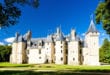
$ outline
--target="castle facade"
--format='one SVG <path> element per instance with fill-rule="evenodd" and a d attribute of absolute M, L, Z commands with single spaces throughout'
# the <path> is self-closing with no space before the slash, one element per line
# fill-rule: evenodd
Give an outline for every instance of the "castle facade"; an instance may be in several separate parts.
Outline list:
<path fill-rule="evenodd" d="M 18 33 L 16 33 L 15 39 L 12 45 L 12 52 L 10 56 L 10 62 L 13 63 L 20 64 L 24 63 L 33 64 L 40 64 L 49 63 L 60 64 L 77 65 L 100 65 L 99 60 L 99 32 L 97 30 L 93 21 L 93 19 L 91 19 L 90 25 L 86 33 L 85 34 L 85 38 L 82 40 L 80 40 L 80 37 L 78 37 L 74 29 L 71 30 L 70 35 L 67 36 L 63 35 L 63 34 L 60 28 L 57 28 L 56 32 L 53 34 L 49 35 L 45 38 L 32 38 L 31 35 L 32 35 L 31 31 L 29 31 L 24 35 L 23 36 Z"/>

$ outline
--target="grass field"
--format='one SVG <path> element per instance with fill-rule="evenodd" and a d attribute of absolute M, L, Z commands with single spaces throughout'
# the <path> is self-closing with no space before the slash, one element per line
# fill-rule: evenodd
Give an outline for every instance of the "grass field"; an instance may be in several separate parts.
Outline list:
<path fill-rule="evenodd" d="M 38 74 L 43 75 L 69 75 L 67 74 L 72 75 L 74 72 L 74 75 L 85 75 L 87 74 L 78 73 L 78 74 L 75 72 L 91 72 L 91 73 L 86 75 L 93 75 L 92 73 L 99 73 L 97 72 L 102 73 L 110 73 L 110 66 L 77 66 L 63 65 L 48 64 L 11 64 L 7 62 L 3 63 L 0 63 L 0 75 L 40 75 Z M 99 74 L 94 74 L 94 75 L 98 75 Z"/>

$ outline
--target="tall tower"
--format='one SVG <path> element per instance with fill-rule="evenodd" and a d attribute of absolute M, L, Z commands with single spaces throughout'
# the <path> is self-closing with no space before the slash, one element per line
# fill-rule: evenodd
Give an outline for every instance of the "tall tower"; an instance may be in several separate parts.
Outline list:
<path fill-rule="evenodd" d="M 60 28 L 57 28 L 57 35 L 55 43 L 55 64 L 67 64 L 67 45 L 63 35 Z"/>
<path fill-rule="evenodd" d="M 79 65 L 79 40 L 76 39 L 76 33 L 74 29 L 72 29 L 71 32 L 71 37 L 69 42 L 68 43 L 68 64 L 71 65 Z"/>
<path fill-rule="evenodd" d="M 54 55 L 55 57 L 54 53 L 55 55 L 54 46 L 54 42 L 52 38 L 52 35 L 48 35 L 47 37 L 47 41 L 45 43 L 46 55 L 46 63 L 54 63 Z"/>
<path fill-rule="evenodd" d="M 24 36 L 20 36 L 18 40 L 18 44 L 17 53 L 17 62 L 18 64 L 25 63 L 26 63 L 26 43 L 23 37 Z"/>
<path fill-rule="evenodd" d="M 85 45 L 85 48 L 83 48 L 83 52 L 84 60 L 83 64 L 88 65 L 99 65 L 99 32 L 97 30 L 93 21 L 93 19 L 91 19 L 90 25 L 87 32 L 85 36 L 85 43 L 84 41 Z"/>
<path fill-rule="evenodd" d="M 17 34 L 16 32 L 16 36 L 14 41 L 12 45 L 12 53 L 10 57 L 10 62 L 12 63 L 19 64 L 27 62 L 26 61 L 26 48 L 25 50 L 26 46 L 26 43 L 23 37 L 24 36 L 19 36 L 18 32 Z"/>
<path fill-rule="evenodd" d="M 17 58 L 17 54 L 18 44 L 18 39 L 19 35 L 18 31 L 15 35 L 15 38 L 12 45 L 12 52 L 10 56 L 10 62 L 12 63 L 16 63 L 17 61 L 16 56 Z"/>

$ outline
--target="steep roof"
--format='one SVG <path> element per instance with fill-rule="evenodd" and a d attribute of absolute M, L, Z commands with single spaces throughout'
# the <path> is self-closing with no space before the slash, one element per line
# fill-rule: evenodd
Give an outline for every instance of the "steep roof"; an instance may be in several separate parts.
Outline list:
<path fill-rule="evenodd" d="M 13 42 L 18 42 L 19 34 L 17 31 L 15 34 L 15 38 Z"/>
<path fill-rule="evenodd" d="M 63 33 L 62 32 L 60 28 L 57 28 L 57 35 L 56 40 L 59 41 L 63 41 L 64 39 Z"/>
<path fill-rule="evenodd" d="M 20 37 L 19 35 L 18 42 L 25 42 L 25 41 L 22 35 Z"/>
<path fill-rule="evenodd" d="M 87 33 L 92 32 L 98 32 L 93 21 L 93 18 L 90 23 L 90 25 L 88 29 Z"/>
<path fill-rule="evenodd" d="M 47 38 L 47 42 L 53 42 L 53 40 L 52 35 L 48 35 Z"/>

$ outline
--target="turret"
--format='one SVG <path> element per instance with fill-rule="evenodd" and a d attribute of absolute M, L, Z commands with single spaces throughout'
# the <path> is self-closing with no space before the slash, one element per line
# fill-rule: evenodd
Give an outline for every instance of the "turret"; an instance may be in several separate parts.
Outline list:
<path fill-rule="evenodd" d="M 90 25 L 87 32 L 86 31 L 85 40 L 87 46 L 91 47 L 91 45 L 94 46 L 96 46 L 97 48 L 99 41 L 98 42 L 99 37 L 99 33 L 95 26 L 94 21 L 93 23 L 93 19 L 91 19 Z M 90 42 L 91 42 L 91 43 L 90 44 Z"/>
<path fill-rule="evenodd" d="M 86 31 L 85 40 L 84 42 L 86 46 L 85 49 L 87 50 L 83 50 L 84 60 L 84 64 L 89 65 L 99 65 L 99 33 L 95 26 L 94 21 L 93 23 L 93 19 L 91 19 L 90 25 L 87 32 Z M 92 61 L 91 62 L 91 60 L 92 60 Z"/>
<path fill-rule="evenodd" d="M 76 34 L 75 30 L 73 28 L 71 31 L 71 40 L 75 40 Z"/>
<path fill-rule="evenodd" d="M 54 47 L 54 43 L 52 35 L 48 35 L 47 38 L 47 40 L 45 44 L 46 54 L 46 63 L 54 63 L 54 59 L 55 55 L 53 54 L 55 54 L 54 51 L 55 53 L 54 49 L 55 51 Z"/>
<path fill-rule="evenodd" d="M 18 46 L 18 42 L 19 34 L 20 33 L 16 32 L 14 42 L 13 40 L 12 47 L 12 52 L 10 56 L 10 62 L 12 63 L 16 63 L 18 61 L 16 59 L 17 55 L 16 57 Z"/>
<path fill-rule="evenodd" d="M 77 36 L 76 38 L 76 33 L 74 29 L 72 29 L 71 32 L 70 36 L 71 34 L 70 39 L 70 41 L 68 43 L 68 64 L 71 65 L 79 65 L 80 64 L 79 57 L 79 41 Z"/>
<path fill-rule="evenodd" d="M 55 63 L 58 64 L 67 64 L 67 57 L 66 53 L 67 49 L 65 48 L 67 48 L 65 39 L 62 32 L 60 28 L 57 28 L 57 35 L 55 43 L 55 57 L 56 55 L 55 59 Z"/>

